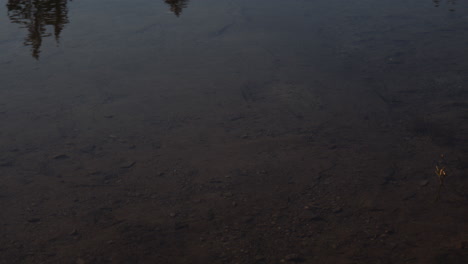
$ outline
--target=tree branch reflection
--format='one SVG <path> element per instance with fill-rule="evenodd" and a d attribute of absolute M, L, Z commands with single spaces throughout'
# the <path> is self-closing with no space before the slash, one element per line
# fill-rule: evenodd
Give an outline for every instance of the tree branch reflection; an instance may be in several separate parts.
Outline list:
<path fill-rule="evenodd" d="M 170 5 L 170 10 L 178 17 L 181 15 L 183 8 L 187 7 L 188 1 L 189 0 L 164 0 L 166 4 Z"/>
<path fill-rule="evenodd" d="M 25 39 L 24 45 L 31 46 L 31 53 L 34 58 L 39 59 L 39 56 L 43 38 L 51 36 L 52 33 L 48 33 L 47 26 L 53 26 L 53 33 L 58 44 L 60 36 L 65 24 L 69 23 L 68 16 L 67 0 L 10 0 L 7 4 L 8 11 L 8 15 L 12 23 L 17 23 L 28 30 L 28 34 Z"/>
<path fill-rule="evenodd" d="M 446 0 L 447 5 L 451 8 L 448 9 L 451 11 L 455 11 L 456 0 Z M 441 5 L 441 1 L 439 0 L 433 0 L 434 5 L 435 7 L 439 7 Z"/>
<path fill-rule="evenodd" d="M 59 43 L 60 35 L 66 24 L 69 24 L 68 13 L 68 0 L 8 0 L 7 6 L 8 12 L 8 16 L 11 22 L 21 25 L 21 28 L 27 29 L 28 33 L 24 40 L 24 46 L 31 46 L 31 54 L 35 59 L 39 59 L 44 38 L 54 36 L 57 43 Z M 170 9 L 178 18 L 181 14 L 183 9 L 186 8 L 189 0 L 164 0 L 164 2 L 170 6 Z"/>

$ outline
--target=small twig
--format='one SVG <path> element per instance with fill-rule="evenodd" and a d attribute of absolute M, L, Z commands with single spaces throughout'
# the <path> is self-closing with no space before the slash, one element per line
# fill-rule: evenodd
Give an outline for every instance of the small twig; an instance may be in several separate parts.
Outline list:
<path fill-rule="evenodd" d="M 445 182 L 444 182 L 447 175 L 446 169 L 444 165 L 443 167 L 442 165 L 444 162 L 444 156 L 442 153 L 441 158 L 441 159 L 436 166 L 436 168 L 435 172 L 438 177 L 439 181 L 439 186 L 437 194 L 435 201 L 437 201 L 440 199 L 442 187 L 446 188 L 445 187 Z M 438 166 L 441 165 L 441 167 Z"/>

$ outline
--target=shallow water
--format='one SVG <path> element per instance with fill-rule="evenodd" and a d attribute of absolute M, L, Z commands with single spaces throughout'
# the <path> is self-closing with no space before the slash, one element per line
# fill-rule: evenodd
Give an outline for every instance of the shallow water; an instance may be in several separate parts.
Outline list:
<path fill-rule="evenodd" d="M 130 1 L 0 0 L 0 51 L 0 208 L 0 263 L 419 263 L 468 263 L 467 191 L 468 151 L 468 1 L 396 0 L 364 1 L 272 0 L 245 1 L 209 0 L 140 0 Z M 445 179 L 435 173 L 436 167 L 447 172 Z"/>

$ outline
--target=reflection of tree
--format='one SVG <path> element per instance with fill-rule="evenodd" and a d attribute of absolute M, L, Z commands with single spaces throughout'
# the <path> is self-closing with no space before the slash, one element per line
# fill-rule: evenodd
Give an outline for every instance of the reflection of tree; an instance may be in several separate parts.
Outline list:
<path fill-rule="evenodd" d="M 446 2 L 451 6 L 450 11 L 455 11 L 454 7 L 456 4 L 456 0 L 447 0 Z M 433 0 L 434 4 L 435 7 L 439 7 L 440 5 L 440 0 Z"/>
<path fill-rule="evenodd" d="M 165 0 L 165 4 L 166 3 L 171 6 L 170 7 L 171 10 L 176 16 L 180 16 L 182 9 L 186 7 L 188 3 L 188 0 Z"/>
<path fill-rule="evenodd" d="M 455 11 L 454 7 L 456 3 L 456 0 L 447 0 L 447 2 L 453 7 L 449 10 L 451 11 Z"/>
<path fill-rule="evenodd" d="M 41 43 L 42 45 L 42 38 L 53 35 L 51 33 L 47 33 L 46 26 L 52 26 L 54 29 L 54 35 L 57 42 L 59 41 L 60 34 L 64 27 L 64 25 L 68 23 L 68 17 L 67 0 L 9 0 L 7 5 L 9 17 L 12 23 L 18 23 L 28 30 L 28 35 L 25 39 L 24 45 L 32 46 L 32 56 L 37 59 L 39 58 Z"/>

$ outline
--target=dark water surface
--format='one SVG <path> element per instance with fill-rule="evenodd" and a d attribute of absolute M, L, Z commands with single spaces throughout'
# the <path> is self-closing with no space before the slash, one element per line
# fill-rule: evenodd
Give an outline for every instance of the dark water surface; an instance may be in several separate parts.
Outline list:
<path fill-rule="evenodd" d="M 468 263 L 468 1 L 394 0 L 371 1 L 319 0 L 132 0 L 0 0 L 0 263 L 409 263 Z"/>

